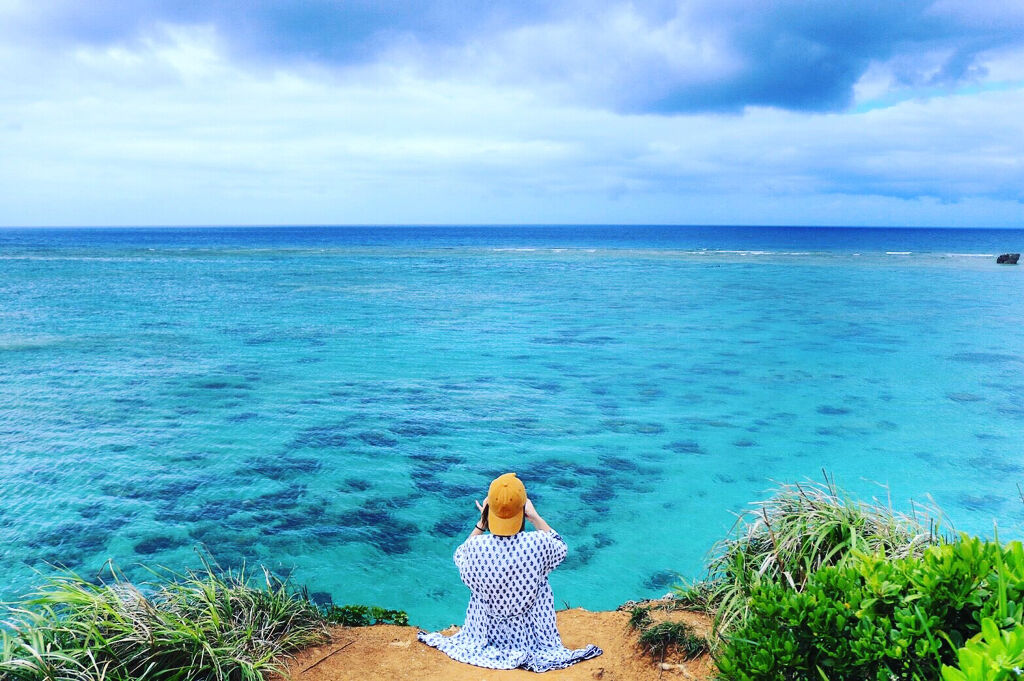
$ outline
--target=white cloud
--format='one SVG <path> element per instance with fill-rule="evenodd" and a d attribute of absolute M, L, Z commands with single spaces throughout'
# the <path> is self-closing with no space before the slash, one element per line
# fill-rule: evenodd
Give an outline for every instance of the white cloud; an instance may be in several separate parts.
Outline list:
<path fill-rule="evenodd" d="M 673 88 L 705 84 L 733 76 L 743 66 L 741 57 L 733 53 L 724 36 L 711 27 L 695 25 L 684 11 L 665 21 L 655 20 L 639 12 L 633 4 L 596 7 L 591 13 L 551 22 L 528 25 L 451 48 L 440 61 L 446 70 L 466 79 L 482 83 L 524 86 L 543 93 L 546 100 L 629 109 L 662 97 Z"/>
<path fill-rule="evenodd" d="M 350 223 L 567 221 L 800 223 L 1023 224 L 1019 203 L 1024 185 L 1024 88 L 934 96 L 854 114 L 807 114 L 752 107 L 737 115 L 628 115 L 566 102 L 545 90 L 480 77 L 479 72 L 451 75 L 428 74 L 397 60 L 333 73 L 310 65 L 254 69 L 233 62 L 210 26 L 168 26 L 130 45 L 84 49 L 39 58 L 25 48 L 0 50 L 0 69 L 21 68 L 20 76 L 0 86 L 0 224 Z M 624 15 L 598 20 L 643 33 L 638 18 Z"/>

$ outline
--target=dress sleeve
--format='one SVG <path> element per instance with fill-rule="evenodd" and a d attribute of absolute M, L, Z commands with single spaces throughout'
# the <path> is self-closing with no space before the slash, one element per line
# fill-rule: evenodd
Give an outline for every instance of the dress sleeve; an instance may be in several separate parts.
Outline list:
<path fill-rule="evenodd" d="M 468 559 L 468 540 L 458 546 L 455 551 L 453 556 L 455 564 L 460 571 L 463 569 Z"/>
<path fill-rule="evenodd" d="M 557 532 L 552 531 L 550 532 L 541 532 L 545 537 L 545 555 L 547 560 L 546 565 L 547 572 L 554 570 L 567 556 L 568 549 L 566 543 Z"/>

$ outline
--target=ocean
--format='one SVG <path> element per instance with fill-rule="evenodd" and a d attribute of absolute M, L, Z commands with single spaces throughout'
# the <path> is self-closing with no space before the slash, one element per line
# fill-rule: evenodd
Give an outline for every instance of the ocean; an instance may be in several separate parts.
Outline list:
<path fill-rule="evenodd" d="M 1024 330 L 1021 309 L 1024 269 L 995 265 L 995 255 L 1024 248 L 1024 230 L 562 226 L 346 228 L 0 229 L 0 599 L 22 596 L 59 564 L 91 577 L 111 558 L 133 580 L 147 577 L 140 565 L 197 566 L 197 546 L 224 567 L 263 564 L 337 603 L 365 603 L 407 609 L 413 622 L 429 629 L 461 621 L 468 598 L 450 556 L 471 528 L 491 477 L 512 470 L 522 478 L 539 511 L 568 541 L 571 556 L 551 577 L 557 603 L 598 609 L 665 592 L 678 577 L 699 578 L 708 553 L 742 511 L 777 484 L 833 476 L 842 488 L 907 511 L 917 502 L 941 506 L 950 528 L 1005 538 L 1024 535 L 1024 507 L 1016 484 L 1024 481 Z"/>

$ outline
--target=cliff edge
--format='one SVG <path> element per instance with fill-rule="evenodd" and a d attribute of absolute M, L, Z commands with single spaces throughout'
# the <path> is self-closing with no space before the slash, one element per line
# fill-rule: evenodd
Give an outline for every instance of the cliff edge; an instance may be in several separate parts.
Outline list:
<path fill-rule="evenodd" d="M 707 654 L 685 662 L 679 653 L 669 652 L 661 659 L 645 654 L 637 644 L 637 634 L 629 626 L 630 613 L 623 611 L 592 612 L 579 608 L 557 612 L 558 627 L 565 645 L 570 648 L 578 648 L 591 643 L 603 648 L 603 655 L 562 670 L 549 671 L 541 675 L 523 670 L 495 671 L 455 662 L 439 651 L 416 641 L 417 627 L 408 626 L 380 625 L 360 628 L 336 627 L 331 630 L 331 642 L 299 652 L 287 665 L 289 676 L 295 681 L 388 681 L 404 679 L 430 681 L 630 681 L 661 679 L 711 680 L 714 675 L 714 664 Z M 654 612 L 655 621 L 683 620 L 699 634 L 709 635 L 711 622 L 707 615 L 686 611 Z"/>

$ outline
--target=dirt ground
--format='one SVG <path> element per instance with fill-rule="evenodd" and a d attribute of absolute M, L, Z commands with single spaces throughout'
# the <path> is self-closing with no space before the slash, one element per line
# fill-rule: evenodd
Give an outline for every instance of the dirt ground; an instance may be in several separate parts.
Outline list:
<path fill-rule="evenodd" d="M 430 681 L 593 681 L 632 681 L 660 679 L 685 679 L 689 681 L 705 681 L 713 678 L 714 665 L 708 656 L 685 662 L 669 654 L 664 661 L 651 658 L 641 652 L 636 644 L 636 634 L 628 626 L 629 613 L 623 611 L 591 612 L 577 608 L 557 612 L 558 627 L 565 645 L 570 648 L 579 648 L 591 643 L 603 648 L 603 655 L 562 670 L 549 671 L 541 675 L 523 670 L 494 671 L 453 661 L 443 653 L 416 640 L 417 628 L 386 625 L 358 628 L 337 627 L 331 630 L 331 643 L 301 651 L 288 664 L 289 676 L 296 681 L 387 681 L 404 679 Z M 651 611 L 655 622 L 669 619 L 686 621 L 698 633 L 706 635 L 710 627 L 710 620 L 702 614 L 680 611 L 668 612 Z"/>

